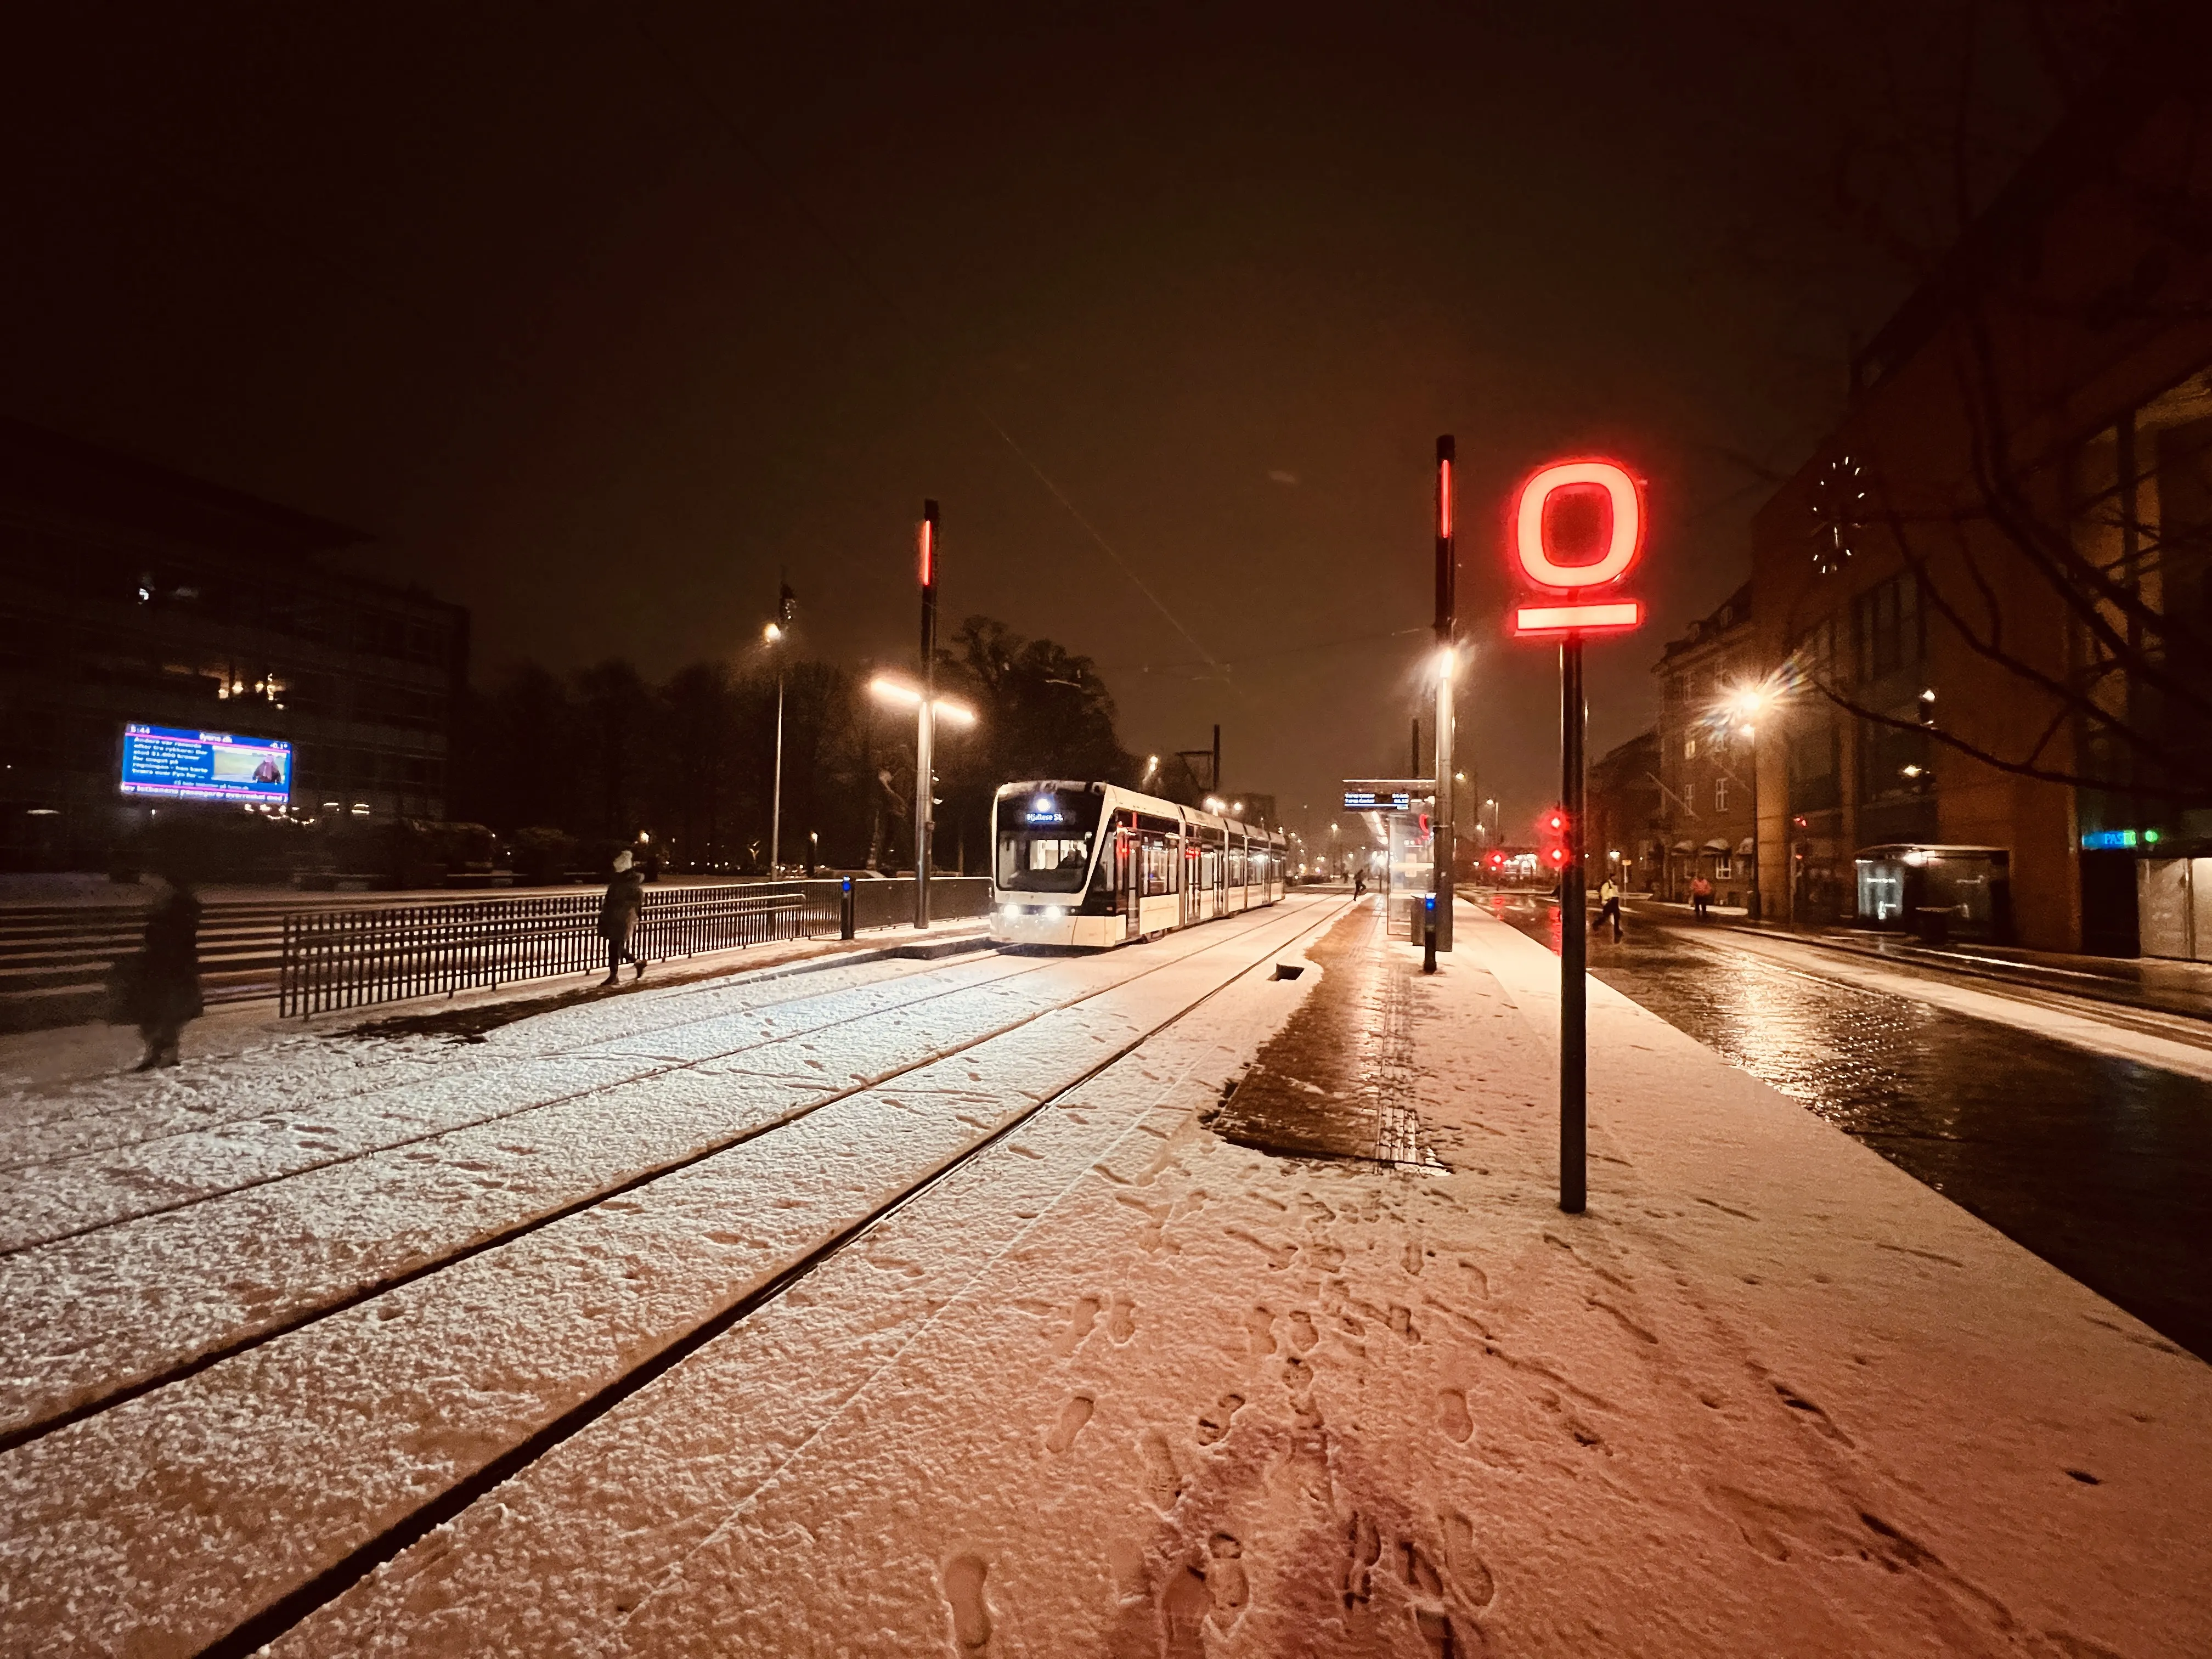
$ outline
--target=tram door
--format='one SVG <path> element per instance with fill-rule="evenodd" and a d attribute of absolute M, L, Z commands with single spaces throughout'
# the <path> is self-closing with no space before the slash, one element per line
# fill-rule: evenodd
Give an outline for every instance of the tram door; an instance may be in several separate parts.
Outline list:
<path fill-rule="evenodd" d="M 1113 842 L 1114 872 L 1113 878 L 1116 905 L 1124 916 L 1124 939 L 1130 941 L 1141 936 L 1141 865 L 1138 839 L 1132 822 L 1126 815 L 1116 821 Z"/>
<path fill-rule="evenodd" d="M 1194 827 L 1185 823 L 1178 846 L 1178 870 L 1182 891 L 1180 910 L 1182 925 L 1189 926 L 1200 919 L 1200 891 L 1199 876 L 1200 836 Z"/>

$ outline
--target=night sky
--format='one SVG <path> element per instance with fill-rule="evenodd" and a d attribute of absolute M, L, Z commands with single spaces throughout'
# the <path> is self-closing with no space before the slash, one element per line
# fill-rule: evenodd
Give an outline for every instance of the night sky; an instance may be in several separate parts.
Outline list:
<path fill-rule="evenodd" d="M 449 3 L 438 5 L 79 8 L 14 37 L 0 173 L 0 410 L 358 526 L 373 568 L 471 607 L 480 679 L 517 654 L 564 666 L 628 655 L 648 672 L 752 649 L 783 570 L 799 595 L 803 648 L 837 660 L 908 660 L 915 647 L 910 528 L 925 495 L 942 501 L 945 615 L 986 612 L 1097 659 L 1136 754 L 1202 747 L 1222 723 L 1231 789 L 1273 790 L 1291 826 L 1325 833 L 1337 779 L 1403 769 L 1431 605 L 1430 459 L 1437 433 L 1459 440 L 1462 617 L 1477 647 L 1462 744 L 1517 834 L 1555 791 L 1556 684 L 1549 654 L 1504 639 L 1503 501 L 1521 472 L 1563 452 L 1613 452 L 1650 478 L 1649 628 L 1592 650 L 1593 754 L 1650 720 L 1659 646 L 1747 577 L 1749 516 L 1841 410 L 1847 340 L 1879 326 L 1912 275 L 1838 210 L 1835 167 L 1870 125 L 1902 144 L 1893 78 L 1950 62 L 1941 6 L 878 7 Z M 2047 118 L 2032 55 L 1996 27 L 1982 59 L 1996 150 Z"/>

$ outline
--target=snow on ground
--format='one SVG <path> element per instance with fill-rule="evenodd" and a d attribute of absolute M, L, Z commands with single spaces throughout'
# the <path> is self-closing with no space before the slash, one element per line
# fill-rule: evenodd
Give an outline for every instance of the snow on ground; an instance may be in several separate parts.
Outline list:
<path fill-rule="evenodd" d="M 1418 1100 L 1452 1174 L 1274 1158 L 1218 1141 L 1195 1120 L 1305 987 L 1250 977 L 984 1158 L 293 1632 L 278 1653 L 1164 1655 L 1397 1654 L 2194 1654 L 2212 1626 L 2212 1371 L 1826 1125 L 1602 987 L 1592 986 L 1592 1207 L 1578 1218 L 1555 1209 L 1554 958 L 1522 937 L 1468 911 L 1443 975 L 1416 982 Z"/>
<path fill-rule="evenodd" d="M 69 1631 L 85 1651 L 195 1650 L 760 1284 L 1059 1085 L 1073 1079 L 1311 919 L 1297 908 L 1079 962 L 997 957 L 921 1016 L 920 976 L 876 988 L 879 1010 L 828 1030 L 814 1010 L 788 1041 L 747 1046 L 764 1017 L 741 999 L 629 1037 L 606 1027 L 611 1003 L 550 1017 L 520 1039 L 528 1050 L 682 1061 L 685 1066 L 560 1103 L 514 1146 L 515 1120 L 426 1142 L 418 1165 L 358 1159 L 51 1247 L 100 1252 L 83 1272 L 105 1304 L 82 1317 L 80 1287 L 50 1273 L 21 1281 L 41 1305 L 10 1304 L 11 1378 L 48 1403 L 251 1324 L 255 1297 L 329 1293 L 481 1232 L 500 1217 L 593 1191 L 648 1152 L 696 1146 L 816 1104 L 798 1120 L 623 1197 L 597 1205 L 0 1456 L 8 1590 L 0 1611 L 0 1647 L 27 1633 Z M 974 1044 L 884 1086 L 851 1091 L 857 1077 L 958 1044 Z M 164 1248 L 137 1258 L 122 1242 L 163 1228 Z M 1086 988 L 1106 994 L 1055 1009 Z"/>
<path fill-rule="evenodd" d="M 222 1130 L 164 1137 L 102 1156 L 13 1171 L 24 1230 L 119 1189 L 146 1206 L 142 1216 L 0 1255 L 0 1431 L 43 1419 L 88 1395 L 160 1371 L 475 1243 L 715 1140 L 758 1127 L 831 1092 L 890 1072 L 932 1041 L 921 1004 L 961 998 L 961 1012 L 939 1018 L 983 1030 L 1018 1021 L 1066 994 L 1044 987 L 1008 1003 L 1002 984 L 1037 967 L 993 957 L 905 977 L 733 983 L 710 998 L 695 991 L 580 1006 L 465 1048 L 415 1043 L 405 1063 L 386 1061 L 376 1040 L 317 1039 L 290 1051 L 184 1069 L 191 1086 L 219 1097 L 231 1083 L 241 1116 Z M 839 1072 L 803 1052 L 781 1061 L 787 1088 L 735 1091 L 710 1079 L 718 1064 L 754 1072 L 782 1051 L 830 1046 L 830 1033 L 844 1039 Z M 676 1046 L 689 1039 L 698 1060 L 599 1052 L 627 1041 Z M 449 1076 L 426 1047 L 452 1057 Z"/>

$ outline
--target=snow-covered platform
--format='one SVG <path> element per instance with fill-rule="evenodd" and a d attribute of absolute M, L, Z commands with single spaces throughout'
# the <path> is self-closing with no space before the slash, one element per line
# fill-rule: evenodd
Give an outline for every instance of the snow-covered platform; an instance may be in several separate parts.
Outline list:
<path fill-rule="evenodd" d="M 56 1243 L 75 1276 L 1 1331 L 16 1422 L 117 1374 L 143 1375 L 380 1274 L 392 1288 L 0 1455 L 0 1650 L 162 1652 L 270 1634 L 277 1654 L 980 1655 L 2197 1653 L 2212 1623 L 2212 1370 L 1644 1010 L 1593 985 L 1591 1207 L 1573 1218 L 1555 1208 L 1554 957 L 1469 908 L 1441 974 L 1386 975 L 1398 1035 L 1376 1043 L 1367 1000 L 1313 996 L 1355 953 L 1408 952 L 1328 899 L 1090 960 L 878 965 L 766 994 L 692 989 L 566 1012 L 500 1032 L 451 1080 L 362 1054 L 346 1099 L 289 1097 L 280 1055 L 228 1129 L 259 1185 L 225 1187 L 207 1150 L 143 1167 L 210 1194 L 173 1212 L 92 1226 Z M 1304 1012 L 1338 1023 L 1352 1081 L 1377 1055 L 1419 1118 L 1421 1159 L 1281 1157 L 1223 1139 L 1202 1121 L 1279 1032 L 1321 1053 Z M 545 1431 L 641 1354 L 719 1306 L 743 1314 L 563 1433 Z M 489 1467 L 480 1495 L 351 1577 L 338 1569 L 448 1483 Z M 121 1184 L 72 1165 L 40 1214 L 119 1214 Z M 750 1134 L 608 1201 L 542 1219 L 635 1170 Z M 362 1153 L 343 1181 L 313 1176 L 291 1117 Z M 545 1102 L 467 1128 L 490 1091 L 526 1085 Z M 475 1250 L 412 1280 L 410 1263 Z M 106 1310 L 72 1326 L 70 1297 Z"/>

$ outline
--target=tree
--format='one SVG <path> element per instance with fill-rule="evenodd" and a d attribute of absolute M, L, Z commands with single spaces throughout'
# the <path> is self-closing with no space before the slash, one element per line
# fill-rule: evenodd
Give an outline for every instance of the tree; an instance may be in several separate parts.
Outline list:
<path fill-rule="evenodd" d="M 939 815 L 939 841 L 957 848 L 966 839 L 980 849 L 988 832 L 990 801 L 1003 782 L 1048 778 L 1132 784 L 1139 768 L 1117 738 L 1115 702 L 1091 661 L 1048 639 L 1026 640 L 997 620 L 975 615 L 964 620 L 939 672 L 946 690 L 972 698 L 979 718 L 975 729 L 946 742 L 938 767 L 946 808 Z"/>
<path fill-rule="evenodd" d="M 2055 136 L 1971 226 L 1855 368 L 1854 381 L 1906 375 L 1924 409 L 1942 410 L 1883 452 L 1839 449 L 1825 459 L 1812 499 L 1798 503 L 1812 550 L 1832 567 L 1894 550 L 1909 579 L 1911 608 L 1992 670 L 2006 694 L 1973 704 L 1928 698 L 1904 707 L 1880 690 L 1863 626 L 1838 633 L 1821 615 L 1821 582 L 1808 582 L 1792 605 L 1790 674 L 1900 754 L 1950 750 L 2001 773 L 2182 807 L 2212 804 L 2212 388 L 2203 371 L 2212 351 L 2212 106 L 2196 73 L 2212 34 L 2194 15 L 2133 7 L 2124 20 L 2133 32 L 2113 70 L 2077 98 Z M 2172 365 L 2156 394 L 2084 437 L 2082 416 L 2110 414 L 2081 397 L 2093 375 L 2121 362 Z M 1961 215 L 1973 198 L 1965 95 L 1973 65 L 1972 40 L 1963 47 L 1948 166 Z M 1908 249 L 1911 238 L 1869 194 L 1840 187 L 1862 221 L 1888 245 Z"/>

